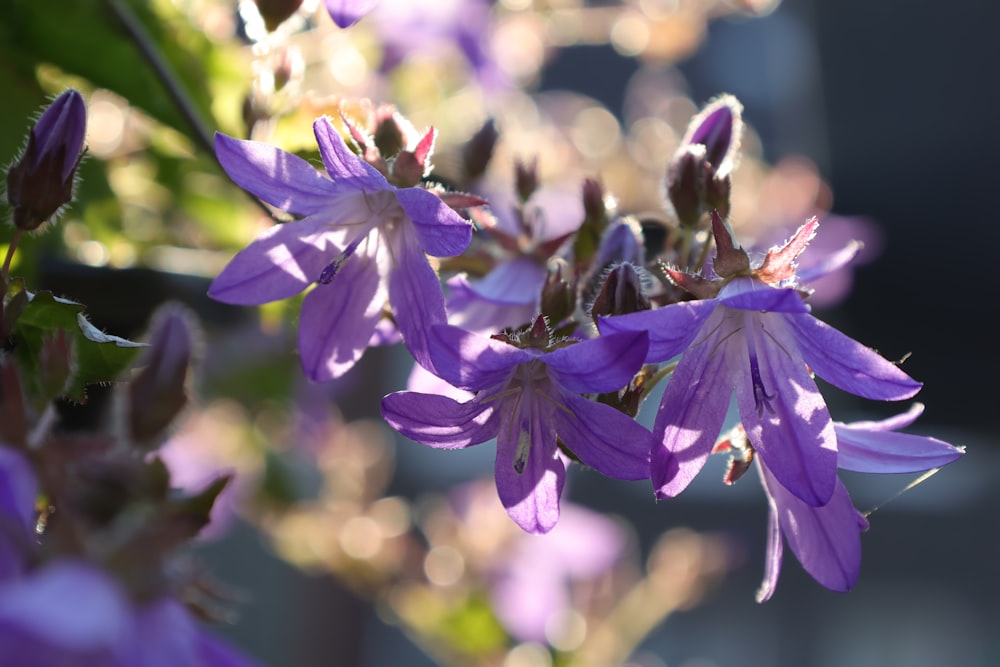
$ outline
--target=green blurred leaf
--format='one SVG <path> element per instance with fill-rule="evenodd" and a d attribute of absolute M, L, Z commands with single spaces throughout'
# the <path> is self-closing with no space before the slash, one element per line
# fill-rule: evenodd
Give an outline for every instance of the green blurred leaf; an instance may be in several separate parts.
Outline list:
<path fill-rule="evenodd" d="M 86 400 L 85 385 L 113 381 L 133 362 L 137 354 L 146 345 L 103 333 L 91 324 L 83 314 L 84 305 L 54 296 L 48 291 L 29 294 L 29 301 L 14 325 L 15 355 L 22 367 L 30 392 L 37 396 L 39 391 L 40 351 L 45 337 L 63 329 L 73 337 L 74 372 L 65 397 L 82 404 Z M 46 402 L 55 397 L 41 397 Z"/>
<path fill-rule="evenodd" d="M 191 136 L 190 130 L 160 81 L 143 58 L 135 43 L 127 34 L 108 0 L 4 0 L 0 5 L 0 68 L 7 70 L 5 78 L 32 81 L 38 63 L 50 63 L 68 73 L 83 77 L 97 86 L 114 91 L 162 122 Z M 165 17 L 154 13 L 154 3 L 138 0 L 122 0 L 121 4 L 133 13 L 150 37 L 153 44 L 176 75 L 203 120 L 211 118 L 211 95 L 205 84 L 204 64 L 212 44 L 179 16 Z"/>

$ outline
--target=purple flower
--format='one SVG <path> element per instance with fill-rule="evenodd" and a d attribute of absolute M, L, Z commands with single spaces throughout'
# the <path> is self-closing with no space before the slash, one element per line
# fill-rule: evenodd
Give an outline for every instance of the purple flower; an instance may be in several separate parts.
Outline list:
<path fill-rule="evenodd" d="M 836 488 L 837 439 L 832 420 L 809 370 L 845 391 L 870 399 L 899 400 L 913 396 L 921 385 L 873 351 L 813 317 L 794 285 L 794 261 L 816 230 L 815 219 L 804 225 L 784 247 L 771 249 L 761 266 L 751 270 L 745 253 L 734 246 L 728 229 L 716 215 L 713 221 L 718 252 L 715 264 L 718 282 L 669 270 L 675 282 L 707 298 L 670 305 L 660 309 L 601 319 L 601 332 L 648 331 L 651 338 L 647 362 L 661 362 L 682 355 L 664 392 L 654 426 L 654 439 L 660 443 L 652 452 L 652 481 L 657 495 L 663 499 L 680 493 L 704 465 L 722 426 L 734 390 L 739 412 L 751 443 L 775 478 L 794 495 L 813 508 L 828 504 Z"/>
<path fill-rule="evenodd" d="M 832 590 L 846 592 L 853 587 L 859 574 L 861 554 L 860 533 L 867 529 L 867 520 L 855 509 L 843 484 L 838 479 L 830 501 L 822 507 L 812 507 L 788 491 L 758 458 L 761 478 L 770 506 L 765 576 L 757 596 L 758 601 L 765 601 L 772 596 L 776 586 L 782 561 L 782 535 L 805 570 L 820 584 Z M 908 412 L 877 422 L 833 423 L 839 445 L 838 464 L 841 468 L 858 472 L 889 473 L 920 472 L 948 464 L 962 456 L 963 450 L 933 438 L 893 432 L 913 423 L 923 410 L 923 405 L 915 404 Z"/>
<path fill-rule="evenodd" d="M 324 0 L 326 8 L 334 22 L 341 28 L 346 28 L 352 26 L 371 11 L 376 5 L 379 0 Z"/>
<path fill-rule="evenodd" d="M 127 598 L 123 589 L 104 572 L 82 561 L 64 560 L 54 562 L 19 580 L 0 586 L 0 651 L 5 663 L 22 667 L 49 667 L 53 665 L 71 665 L 81 667 L 165 667 L 179 665 L 194 667 L 253 667 L 256 663 L 212 636 L 198 625 L 187 610 L 174 597 L 166 596 L 136 605 Z"/>
<path fill-rule="evenodd" d="M 625 536 L 620 526 L 605 516 L 570 503 L 563 507 L 560 523 L 544 536 L 521 534 L 519 539 L 499 558 L 494 580 L 490 588 L 493 606 L 498 619 L 513 637 L 521 641 L 544 641 L 551 636 L 564 614 L 572 609 L 571 595 L 573 582 L 595 580 L 613 567 L 625 550 Z"/>
<path fill-rule="evenodd" d="M 6 198 L 13 210 L 13 223 L 19 230 L 33 230 L 57 214 L 60 209 L 72 200 L 75 171 L 81 158 L 86 130 L 86 105 L 79 92 L 71 89 L 59 95 L 42 114 L 30 132 L 23 155 L 8 168 Z"/>
<path fill-rule="evenodd" d="M 316 283 L 303 302 L 299 327 L 299 349 L 305 373 L 313 380 L 326 381 L 343 375 L 363 354 L 381 317 L 386 298 L 405 343 L 420 364 L 429 365 L 425 332 L 434 324 L 445 322 L 444 299 L 438 278 L 424 254 L 451 256 L 461 253 L 471 241 L 471 226 L 434 194 L 418 187 L 398 188 L 349 149 L 327 119 L 321 117 L 313 125 L 328 178 L 298 157 L 266 144 L 216 135 L 216 155 L 230 177 L 239 185 L 268 203 L 305 218 L 272 227 L 237 255 L 210 286 L 209 295 L 227 303 L 252 305 L 289 297 Z"/>
<path fill-rule="evenodd" d="M 36 518 L 35 505 L 37 494 L 37 482 L 34 471 L 28 459 L 18 450 L 0 444 L 0 582 L 15 578 L 21 575 L 24 571 L 34 544 L 34 527 Z"/>
<path fill-rule="evenodd" d="M 568 461 L 556 439 L 585 464 L 612 478 L 635 480 L 648 477 L 650 434 L 631 418 L 609 406 L 587 400 L 579 394 L 615 391 L 627 384 L 642 365 L 648 343 L 643 331 L 612 335 L 542 350 L 475 334 L 453 326 L 441 325 L 431 328 L 430 344 L 437 374 L 457 387 L 478 393 L 473 399 L 462 403 L 443 396 L 401 391 L 387 396 L 382 401 L 383 416 L 400 434 L 435 448 L 458 449 L 497 438 L 495 473 L 498 494 L 510 517 L 528 533 L 546 533 L 558 522 L 560 497 Z M 531 331 L 538 338 L 540 317 Z"/>

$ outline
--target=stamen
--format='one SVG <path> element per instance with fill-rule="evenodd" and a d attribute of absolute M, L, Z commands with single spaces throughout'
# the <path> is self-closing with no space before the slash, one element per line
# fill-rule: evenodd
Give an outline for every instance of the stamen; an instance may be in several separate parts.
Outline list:
<path fill-rule="evenodd" d="M 514 460 L 514 469 L 517 474 L 523 474 L 530 450 L 531 443 L 531 439 L 529 431 L 521 426 L 518 437 L 518 444 Z"/>
<path fill-rule="evenodd" d="M 769 401 L 775 398 L 777 394 L 768 394 L 762 380 L 756 347 L 756 333 L 753 326 L 747 326 L 747 333 L 746 337 L 750 364 L 751 378 L 754 396 L 755 405 L 758 417 L 762 417 L 765 409 L 772 414 L 777 414 Z M 753 314 L 748 314 L 744 317 L 751 320 L 748 325 L 757 324 Z"/>
<path fill-rule="evenodd" d="M 316 283 L 326 285 L 331 283 L 346 262 L 355 252 L 360 243 L 367 238 L 367 234 L 359 235 L 340 253 L 323 269 Z"/>

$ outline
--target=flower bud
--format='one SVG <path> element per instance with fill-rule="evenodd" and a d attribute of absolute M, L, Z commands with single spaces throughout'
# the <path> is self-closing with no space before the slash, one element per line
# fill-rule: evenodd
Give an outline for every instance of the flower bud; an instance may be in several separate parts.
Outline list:
<path fill-rule="evenodd" d="M 529 162 L 524 162 L 519 159 L 515 161 L 515 186 L 517 194 L 522 202 L 526 202 L 538 188 L 537 165 L 537 157 Z"/>
<path fill-rule="evenodd" d="M 713 101 L 694 117 L 689 124 L 687 132 L 681 143 L 681 151 L 692 145 L 700 145 L 705 147 L 705 158 L 711 166 L 713 176 L 722 177 L 728 175 L 734 167 L 742 136 L 742 106 L 734 96 L 725 94 Z"/>
<path fill-rule="evenodd" d="M 464 146 L 462 152 L 462 160 L 464 175 L 466 182 L 472 182 L 480 178 L 485 172 L 492 157 L 499 134 L 496 127 L 495 121 L 491 118 L 482 126 Z"/>
<path fill-rule="evenodd" d="M 149 347 L 145 356 L 145 365 L 130 380 L 126 389 L 126 426 L 128 438 L 137 445 L 153 449 L 188 402 L 187 378 L 196 342 L 193 327 L 193 318 L 181 307 L 170 304 L 160 309 L 154 319 Z"/>
<path fill-rule="evenodd" d="M 256 5 L 268 31 L 274 31 L 286 20 L 294 14 L 302 4 L 302 0 L 255 0 Z"/>
<path fill-rule="evenodd" d="M 651 303 L 645 292 L 638 269 L 632 263 L 624 262 L 613 268 L 607 273 L 600 290 L 592 305 L 591 315 L 596 325 L 599 317 L 626 314 L 651 309 Z"/>
<path fill-rule="evenodd" d="M 23 154 L 7 171 L 7 201 L 13 209 L 13 223 L 18 229 L 30 231 L 35 229 L 58 213 L 59 209 L 72 200 L 75 172 L 82 156 L 86 125 L 86 106 L 79 92 L 71 89 L 61 93 L 43 113 L 31 131 Z"/>

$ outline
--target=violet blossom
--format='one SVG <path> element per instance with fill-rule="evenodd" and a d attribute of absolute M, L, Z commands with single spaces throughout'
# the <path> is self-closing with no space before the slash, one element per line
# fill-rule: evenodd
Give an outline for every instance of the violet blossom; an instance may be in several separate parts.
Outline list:
<path fill-rule="evenodd" d="M 52 562 L 17 580 L 0 585 L 0 651 L 5 663 L 25 667 L 49 667 L 53 665 L 72 665 L 80 667 L 164 667 L 178 665 L 193 667 L 253 667 L 257 663 L 213 636 L 199 625 L 177 600 L 168 596 L 141 603 L 132 602 L 121 587 L 106 573 L 93 565 L 82 561 L 67 559 Z"/>
<path fill-rule="evenodd" d="M 13 448 L 0 444 L 0 582 L 19 577 L 24 571 L 34 546 L 35 504 L 37 493 L 37 480 L 33 469 L 27 457 L 21 452 Z"/>
<path fill-rule="evenodd" d="M 306 374 L 315 381 L 333 380 L 348 371 L 368 347 L 387 299 L 396 323 L 409 350 L 421 365 L 429 365 L 426 336 L 431 325 L 445 322 L 444 298 L 439 280 L 424 253 L 447 257 L 461 253 L 471 241 L 471 226 L 437 196 L 419 187 L 395 187 L 377 170 L 352 152 L 327 119 L 319 118 L 313 126 L 327 174 L 323 176 L 303 159 L 272 146 L 216 134 L 216 153 L 220 162 L 233 181 L 264 201 L 304 218 L 272 227 L 234 257 L 209 288 L 210 297 L 232 304 L 254 305 L 289 297 L 315 284 L 302 303 L 298 337 L 301 359 Z"/>
<path fill-rule="evenodd" d="M 554 527 L 559 519 L 559 501 L 569 460 L 559 441 L 579 460 L 609 477 L 628 480 L 645 479 L 649 473 L 650 433 L 626 415 L 609 406 L 587 400 L 580 394 L 616 391 L 629 383 L 644 361 L 647 345 L 645 332 L 630 332 L 577 342 L 569 340 L 551 346 L 544 319 L 540 317 L 524 337 L 499 336 L 488 338 L 447 324 L 432 327 L 429 340 L 436 372 L 451 384 L 477 394 L 471 400 L 461 403 L 449 397 L 402 391 L 384 397 L 381 410 L 387 422 L 407 438 L 441 449 L 460 449 L 497 438 L 495 473 L 498 494 L 510 517 L 528 533 L 546 533 Z"/>
<path fill-rule="evenodd" d="M 647 362 L 662 362 L 681 356 L 663 394 L 654 425 L 651 477 L 657 497 L 672 497 L 681 492 L 705 464 L 720 431 L 733 393 L 750 442 L 779 483 L 811 507 L 828 504 L 836 487 L 837 437 L 827 407 L 812 377 L 813 372 L 839 388 L 862 397 L 880 400 L 899 400 L 913 396 L 922 386 L 882 356 L 813 317 L 795 282 L 795 260 L 811 239 L 818 224 L 814 219 L 804 224 L 785 246 L 772 249 L 758 268 L 751 268 L 748 255 L 734 244 L 730 231 L 717 214 L 712 215 L 717 251 L 714 268 L 718 281 L 666 269 L 672 280 L 702 299 L 600 320 L 601 332 L 648 331 L 651 338 Z"/>
<path fill-rule="evenodd" d="M 838 479 L 829 503 L 819 507 L 812 507 L 787 490 L 774 476 L 763 462 L 758 459 L 760 476 L 769 502 L 769 519 L 765 575 L 757 596 L 758 601 L 765 601 L 773 595 L 780 571 L 782 558 L 782 536 L 806 571 L 824 587 L 844 593 L 854 587 L 860 571 L 861 552 L 860 533 L 868 528 L 868 520 L 855 509 L 843 484 Z M 963 454 L 963 450 L 934 438 L 894 432 L 912 424 L 924 408 L 916 403 L 908 412 L 877 422 L 833 423 L 839 445 L 838 466 L 843 469 L 859 472 L 884 473 L 902 473 L 921 472 L 951 463 Z"/>

